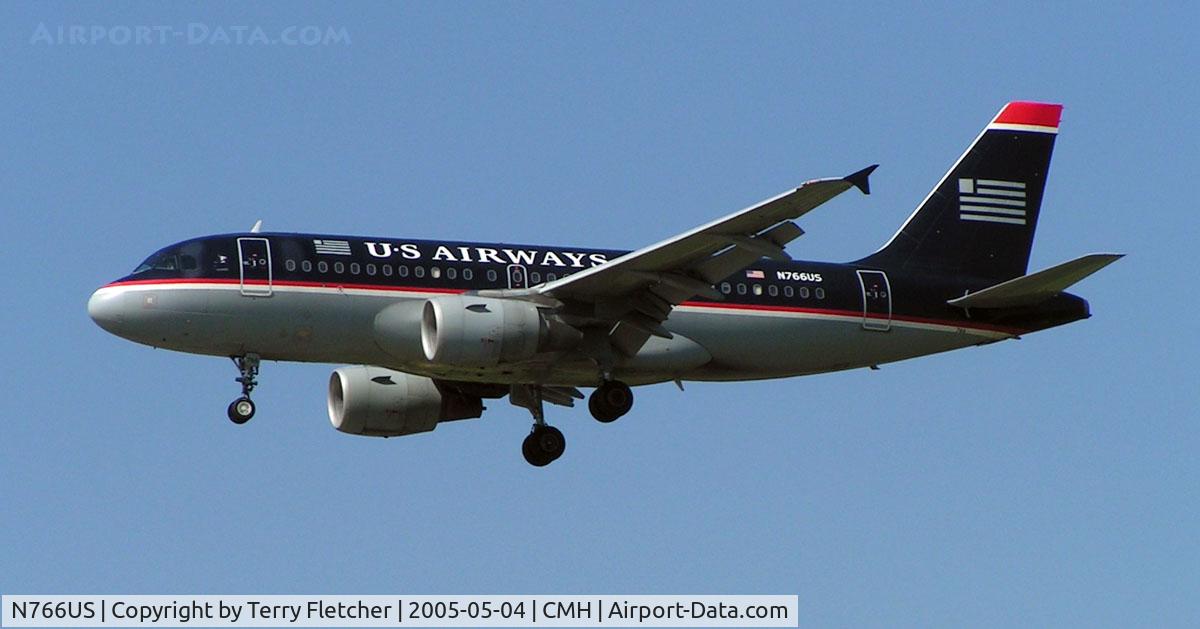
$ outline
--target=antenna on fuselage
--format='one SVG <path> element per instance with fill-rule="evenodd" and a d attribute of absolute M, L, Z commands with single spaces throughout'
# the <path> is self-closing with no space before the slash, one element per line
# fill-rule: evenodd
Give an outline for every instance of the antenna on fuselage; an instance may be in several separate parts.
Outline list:
<path fill-rule="evenodd" d="M 255 223 L 250 230 L 250 233 L 258 233 L 261 231 L 263 220 L 259 218 Z"/>

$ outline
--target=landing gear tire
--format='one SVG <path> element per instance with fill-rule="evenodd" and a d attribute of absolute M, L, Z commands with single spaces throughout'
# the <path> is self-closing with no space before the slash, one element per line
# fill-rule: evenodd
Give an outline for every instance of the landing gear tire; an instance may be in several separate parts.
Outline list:
<path fill-rule="evenodd" d="M 242 395 L 231 403 L 227 410 L 228 417 L 234 423 L 240 425 L 249 421 L 255 414 L 255 405 L 249 397 L 257 384 L 256 376 L 259 370 L 260 358 L 257 354 L 249 353 L 243 356 L 231 356 L 239 372 L 239 377 L 234 380 L 241 384 Z"/>
<path fill-rule="evenodd" d="M 240 397 L 232 402 L 228 408 L 228 417 L 233 423 L 241 425 L 249 421 L 254 415 L 256 409 L 252 400 L 247 397 Z"/>
<path fill-rule="evenodd" d="M 616 380 L 605 382 L 594 391 L 589 397 L 588 404 L 589 410 L 594 418 L 603 423 L 609 423 L 618 419 L 630 411 L 633 404 L 633 395 L 629 386 Z"/>
<path fill-rule="evenodd" d="M 560 457 L 565 450 L 565 439 L 562 433 L 558 429 L 548 425 L 537 425 L 522 443 L 522 452 L 527 462 L 540 468 L 547 465 Z"/>

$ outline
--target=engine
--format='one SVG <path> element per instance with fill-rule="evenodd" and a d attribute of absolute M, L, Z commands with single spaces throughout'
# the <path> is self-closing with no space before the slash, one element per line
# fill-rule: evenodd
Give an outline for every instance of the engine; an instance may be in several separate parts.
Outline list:
<path fill-rule="evenodd" d="M 535 304 L 517 300 L 457 295 L 433 298 L 426 301 L 422 311 L 420 332 L 422 349 L 427 360 L 448 365 L 472 367 L 487 367 L 524 360 L 544 352 L 568 350 L 577 344 L 583 336 L 578 330 L 541 311 Z"/>
<path fill-rule="evenodd" d="M 371 366 L 340 367 L 331 374 L 328 395 L 328 410 L 331 423 L 339 431 L 357 435 L 390 437 L 432 431 L 438 422 L 481 417 L 483 409 L 482 398 L 465 394 L 427 378 Z"/>

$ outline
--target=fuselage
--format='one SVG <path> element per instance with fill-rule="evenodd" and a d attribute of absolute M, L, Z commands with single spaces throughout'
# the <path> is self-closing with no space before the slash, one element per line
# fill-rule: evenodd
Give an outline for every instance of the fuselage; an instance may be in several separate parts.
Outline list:
<path fill-rule="evenodd" d="M 522 382 L 594 387 L 601 378 L 592 361 L 563 356 L 488 369 L 457 369 L 434 364 L 420 357 L 383 349 L 377 332 L 380 314 L 392 305 L 441 295 L 528 288 L 616 259 L 627 252 L 586 248 L 451 242 L 285 233 L 241 233 L 196 238 L 160 249 L 130 274 L 97 290 L 89 302 L 89 313 L 105 330 L 142 344 L 185 352 L 224 356 L 258 355 L 267 360 L 376 365 L 431 377 L 502 384 Z M 632 384 L 679 380 L 740 380 L 784 377 L 863 367 L 1010 338 L 1088 317 L 1086 301 L 1064 293 L 1033 308 L 970 312 L 945 303 L 990 282 L 915 270 L 879 268 L 856 263 L 780 262 L 764 259 L 715 284 L 723 299 L 693 298 L 674 308 L 664 325 L 675 339 L 652 338 L 636 356 L 619 360 L 614 375 Z"/>

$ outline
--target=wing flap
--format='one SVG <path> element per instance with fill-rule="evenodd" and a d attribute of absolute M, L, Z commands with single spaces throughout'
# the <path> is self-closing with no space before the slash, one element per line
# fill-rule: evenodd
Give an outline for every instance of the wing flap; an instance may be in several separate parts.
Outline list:
<path fill-rule="evenodd" d="M 946 302 L 951 305 L 964 308 L 1003 308 L 1032 305 L 1053 297 L 1069 287 L 1121 258 L 1124 254 L 1090 254 L 1035 273 L 1012 279 Z"/>

